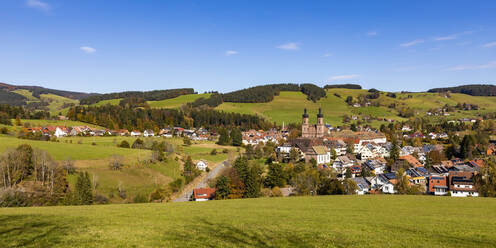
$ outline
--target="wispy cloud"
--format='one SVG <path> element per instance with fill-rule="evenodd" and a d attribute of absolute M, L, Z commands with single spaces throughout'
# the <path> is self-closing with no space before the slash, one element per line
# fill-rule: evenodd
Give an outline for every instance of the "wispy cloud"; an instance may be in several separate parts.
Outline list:
<path fill-rule="evenodd" d="M 434 38 L 435 41 L 439 41 L 454 40 L 461 36 L 471 34 L 475 32 L 473 31 L 465 31 L 463 32 L 457 33 L 449 35 L 443 36 L 439 36 Z"/>
<path fill-rule="evenodd" d="M 457 38 L 457 36 L 455 35 L 449 35 L 447 36 L 442 36 L 434 38 L 434 40 L 438 41 L 453 40 Z"/>
<path fill-rule="evenodd" d="M 477 65 L 461 65 L 453 67 L 446 69 L 448 71 L 455 71 L 472 70 L 483 69 L 496 68 L 496 61 L 492 61 L 490 62 L 485 64 Z"/>
<path fill-rule="evenodd" d="M 322 57 L 329 57 L 333 55 L 330 53 L 326 53 L 322 55 L 324 56 Z"/>
<path fill-rule="evenodd" d="M 426 42 L 422 39 L 418 39 L 408 42 L 400 44 L 401 47 L 409 47 L 419 44 Z"/>
<path fill-rule="evenodd" d="M 96 52 L 96 49 L 92 47 L 86 46 L 81 46 L 80 49 L 81 50 L 86 53 L 91 54 Z"/>
<path fill-rule="evenodd" d="M 487 43 L 482 46 L 482 47 L 487 48 L 493 47 L 496 46 L 496 42 L 489 42 L 491 43 Z"/>
<path fill-rule="evenodd" d="M 360 75 L 356 74 L 351 74 L 349 75 L 338 75 L 329 77 L 327 81 L 330 82 L 335 81 L 346 80 L 355 79 L 360 77 Z"/>
<path fill-rule="evenodd" d="M 238 54 L 238 51 L 233 50 L 229 50 L 225 52 L 226 57 L 227 56 L 229 56 L 233 55 Z"/>
<path fill-rule="evenodd" d="M 291 42 L 289 43 L 288 43 L 277 46 L 277 48 L 284 50 L 298 50 L 300 49 L 300 45 L 299 43 Z"/>
<path fill-rule="evenodd" d="M 366 35 L 371 36 L 375 36 L 379 33 L 376 31 L 370 31 L 366 33 L 368 34 Z"/>
<path fill-rule="evenodd" d="M 29 7 L 38 9 L 44 11 L 48 11 L 52 8 L 51 7 L 48 3 L 38 0 L 27 0 L 26 3 L 27 6 Z"/>

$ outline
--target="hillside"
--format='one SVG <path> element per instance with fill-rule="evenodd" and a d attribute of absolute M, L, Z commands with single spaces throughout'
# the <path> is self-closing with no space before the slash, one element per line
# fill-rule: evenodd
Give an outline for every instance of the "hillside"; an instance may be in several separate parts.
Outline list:
<path fill-rule="evenodd" d="M 463 198 L 416 196 L 378 196 L 332 196 L 310 197 L 269 198 L 181 203 L 112 205 L 0 209 L 0 247 L 22 246 L 29 247 L 216 247 L 493 247 L 496 242 L 496 198 Z"/>
<path fill-rule="evenodd" d="M 250 114 L 257 114 L 262 116 L 271 121 L 277 122 L 278 124 L 296 122 L 300 122 L 302 112 L 304 107 L 309 110 L 311 121 L 315 121 L 315 115 L 319 107 L 321 107 L 325 117 L 325 121 L 332 125 L 342 125 L 342 115 L 369 116 L 373 118 L 385 118 L 397 120 L 405 120 L 399 116 L 397 109 L 402 107 L 416 110 L 417 115 L 424 116 L 429 109 L 440 108 L 446 104 L 453 105 L 467 103 L 479 105 L 480 110 L 476 111 L 461 111 L 454 113 L 449 117 L 473 117 L 481 113 L 496 111 L 496 98 L 490 97 L 484 97 L 468 96 L 464 94 L 452 94 L 448 97 L 438 93 L 396 93 L 396 98 L 386 96 L 386 93 L 381 93 L 378 99 L 369 100 L 370 102 L 379 104 L 381 106 L 355 107 L 349 106 L 345 101 L 348 95 L 356 99 L 361 95 L 369 94 L 366 90 L 348 89 L 327 89 L 327 98 L 323 98 L 316 102 L 306 100 L 306 96 L 299 92 L 281 92 L 279 96 L 275 96 L 273 101 L 266 103 L 224 103 L 218 106 L 216 109 L 225 111 Z M 374 120 L 371 125 L 378 125 L 380 121 Z M 396 104 L 396 108 L 387 108 L 392 104 Z"/>
<path fill-rule="evenodd" d="M 496 85 L 472 84 L 474 85 L 463 85 L 455 87 L 437 88 L 431 89 L 427 91 L 429 92 L 444 92 L 461 93 L 474 96 L 496 96 Z"/>
<path fill-rule="evenodd" d="M 73 99 L 79 100 L 89 96 L 94 95 L 94 94 L 80 92 L 76 92 L 60 90 L 46 88 L 38 86 L 27 86 L 13 85 L 4 83 L 0 83 L 0 89 L 11 91 L 20 90 L 26 90 L 32 92 L 33 95 L 38 98 L 42 94 L 51 94 L 68 98 Z"/>

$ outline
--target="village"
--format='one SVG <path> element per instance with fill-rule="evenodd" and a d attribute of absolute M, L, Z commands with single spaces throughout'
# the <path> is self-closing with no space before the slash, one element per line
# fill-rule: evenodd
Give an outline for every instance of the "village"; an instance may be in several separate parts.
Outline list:
<path fill-rule="evenodd" d="M 464 159 L 456 158 L 433 161 L 430 157 L 445 153 L 444 146 L 436 141 L 445 141 L 449 138 L 446 132 L 432 132 L 424 133 L 414 130 L 407 125 L 403 125 L 400 130 L 400 136 L 405 139 L 426 140 L 432 140 L 434 144 L 421 143 L 416 146 L 392 144 L 385 135 L 377 130 L 369 129 L 363 131 L 337 130 L 324 123 L 324 117 L 320 110 L 317 116 L 317 124 L 309 124 L 309 117 L 306 110 L 302 116 L 301 137 L 291 138 L 288 130 L 284 129 L 280 131 L 273 129 L 267 131 L 259 130 L 250 130 L 243 133 L 243 145 L 248 146 L 256 146 L 271 143 L 277 144 L 275 151 L 278 161 L 283 163 L 298 162 L 311 163 L 323 170 L 333 170 L 337 175 L 339 180 L 351 179 L 355 182 L 357 187 L 354 193 L 359 195 L 370 194 L 398 194 L 397 184 L 403 178 L 397 178 L 399 170 L 407 180 L 409 185 L 418 189 L 420 194 L 459 197 L 475 197 L 479 195 L 474 178 L 480 170 L 486 166 L 482 159 Z M 212 199 L 215 193 L 214 189 L 195 189 L 193 199 L 198 200 Z M 492 142 L 484 152 L 489 157 L 496 151 L 496 147 Z M 282 188 L 284 196 L 290 196 L 294 188 Z M 390 157 L 393 152 L 396 158 L 393 164 Z M 196 194 L 202 191 L 206 194 Z M 461 124 L 467 120 L 460 120 Z"/>
<path fill-rule="evenodd" d="M 249 146 L 253 147 L 270 143 L 276 144 L 274 151 L 278 161 L 282 163 L 295 162 L 314 163 L 318 168 L 332 170 L 337 173 L 339 180 L 351 179 L 357 184 L 356 194 L 394 194 L 398 192 L 395 186 L 398 182 L 397 173 L 402 168 L 410 185 L 418 187 L 422 194 L 458 196 L 456 197 L 479 196 L 474 181 L 474 177 L 485 165 L 482 159 L 463 160 L 458 158 L 447 159 L 433 163 L 429 158 L 429 154 L 443 152 L 444 146 L 440 144 L 431 144 L 421 143 L 416 146 L 408 145 L 394 145 L 387 139 L 386 135 L 378 130 L 369 128 L 362 128 L 358 131 L 342 130 L 324 123 L 324 117 L 320 109 L 317 115 L 317 124 L 309 124 L 309 117 L 305 109 L 302 119 L 301 132 L 299 137 L 294 137 L 288 128 L 283 125 L 281 129 L 274 128 L 267 130 L 249 130 L 242 132 L 242 146 Z M 117 136 L 169 138 L 176 137 L 187 137 L 193 141 L 216 141 L 219 137 L 218 132 L 200 128 L 187 129 L 180 127 L 163 128 L 156 132 L 152 130 L 134 130 L 130 131 L 125 129 L 114 130 L 94 128 L 87 126 L 46 126 L 44 127 L 23 127 L 23 133 L 49 138 L 53 137 L 58 138 L 72 136 Z M 413 130 L 409 125 L 402 125 L 401 130 L 401 136 L 406 139 L 435 140 L 445 140 L 449 137 L 446 132 L 432 132 L 424 133 Z M 213 189 L 197 188 L 192 193 L 192 199 L 197 200 L 213 199 L 215 194 Z M 196 166 L 200 171 L 205 171 L 207 166 L 204 161 L 199 161 Z M 496 150 L 495 144 L 490 144 L 487 150 L 487 155 L 492 155 Z M 392 152 L 396 153 L 397 158 L 392 164 L 388 162 Z M 291 187 L 285 189 L 288 196 L 292 191 Z M 197 192 L 210 192 L 207 194 L 201 194 Z"/>

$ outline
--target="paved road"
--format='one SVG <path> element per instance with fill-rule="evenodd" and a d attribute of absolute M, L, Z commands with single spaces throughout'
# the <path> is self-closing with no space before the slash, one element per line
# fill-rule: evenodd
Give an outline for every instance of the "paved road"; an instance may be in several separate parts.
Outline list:
<path fill-rule="evenodd" d="M 208 174 L 202 181 L 197 184 L 194 188 L 203 188 L 208 186 L 208 183 L 209 179 L 213 179 L 217 177 L 221 171 L 225 169 L 228 165 L 227 166 L 227 161 L 223 161 L 208 173 Z M 189 201 L 190 198 L 193 192 L 192 191 L 188 191 L 182 196 L 172 201 L 175 202 L 180 202 Z"/>

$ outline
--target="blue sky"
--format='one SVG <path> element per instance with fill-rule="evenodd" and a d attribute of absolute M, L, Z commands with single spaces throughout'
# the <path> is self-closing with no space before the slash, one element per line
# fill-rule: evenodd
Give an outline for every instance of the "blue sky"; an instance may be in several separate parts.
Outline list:
<path fill-rule="evenodd" d="M 90 92 L 109 92 L 129 90 L 145 90 L 192 87 L 199 91 L 217 90 L 223 92 L 266 83 L 315 83 L 319 85 L 338 83 L 358 83 L 365 87 L 393 91 L 419 91 L 431 88 L 472 83 L 496 83 L 496 1 L 296 1 L 192 1 L 28 0 L 0 0 L 0 82 L 41 86 L 60 89 Z"/>

